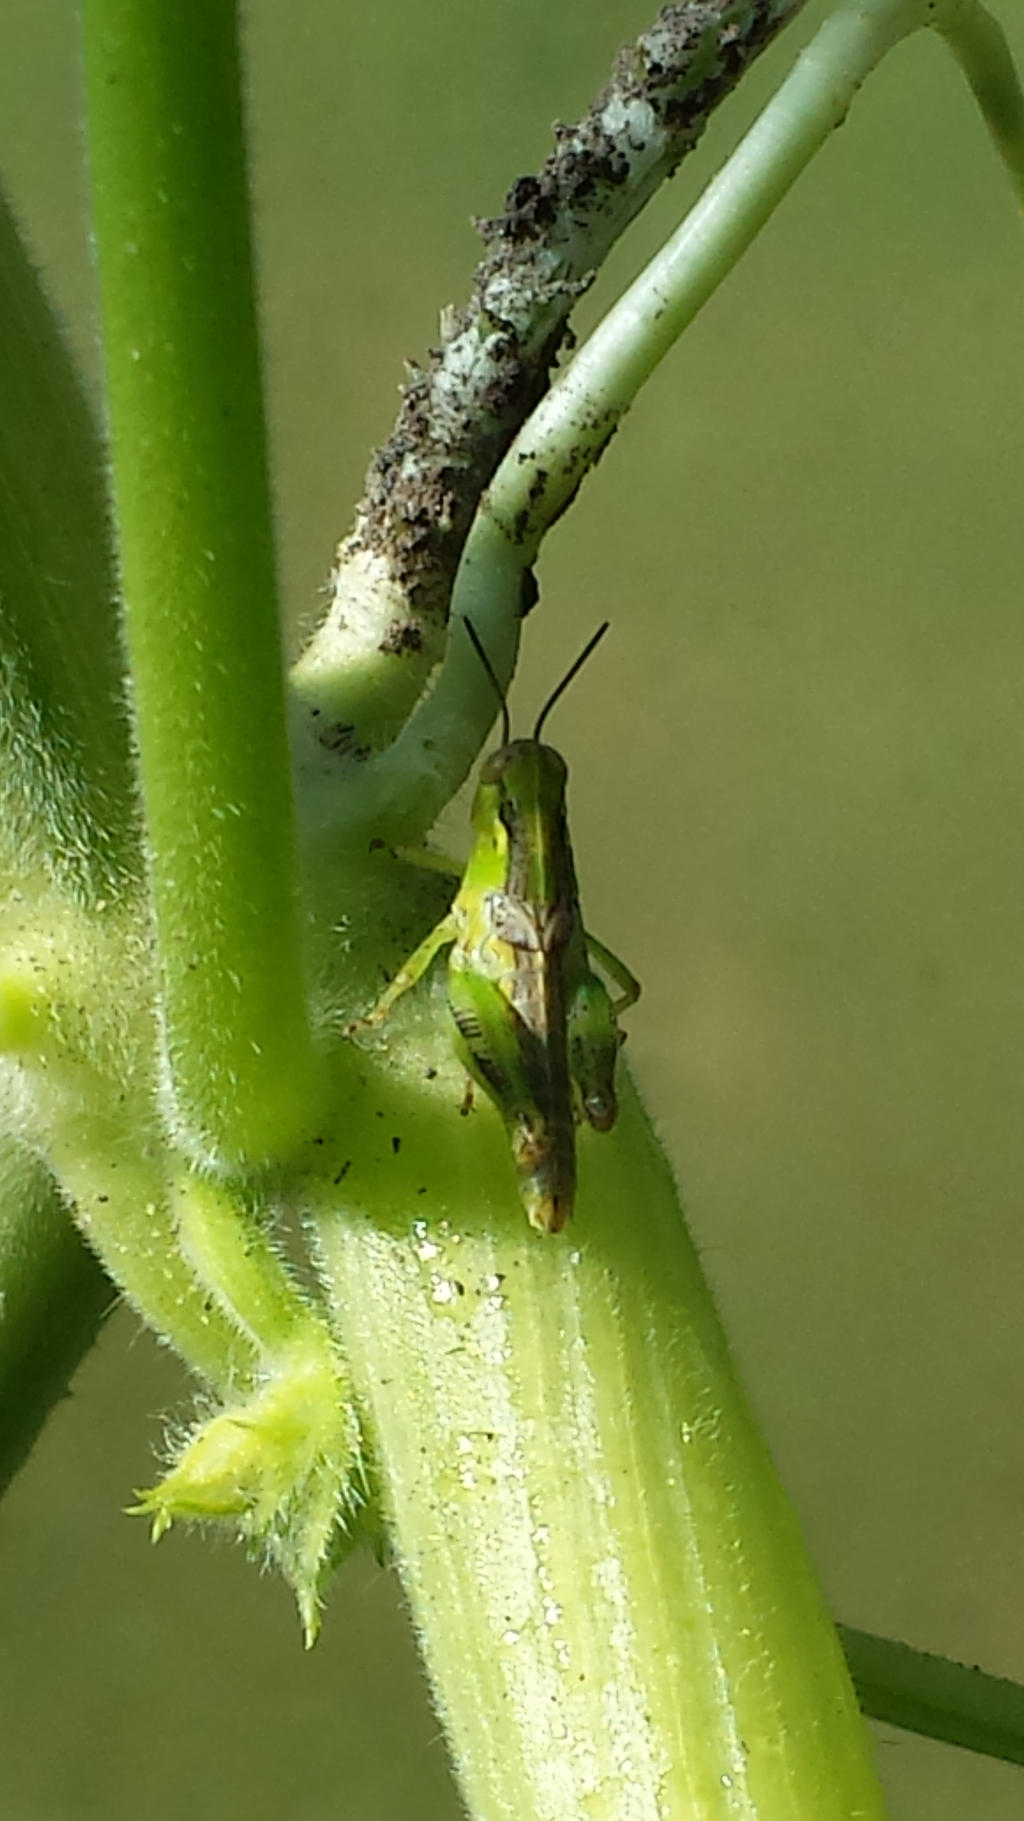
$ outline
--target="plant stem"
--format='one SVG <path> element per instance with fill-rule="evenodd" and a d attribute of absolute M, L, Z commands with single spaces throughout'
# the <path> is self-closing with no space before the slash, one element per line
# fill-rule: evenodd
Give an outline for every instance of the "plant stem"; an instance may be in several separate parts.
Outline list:
<path fill-rule="evenodd" d="M 162 992 L 171 1124 L 179 1141 L 203 1161 L 259 1162 L 289 1147 L 307 1118 L 314 1065 L 305 1009 L 305 982 L 248 222 L 235 14 L 227 0 L 84 0 L 89 147 L 102 307 L 118 537 Z"/>
<path fill-rule="evenodd" d="M 363 1149 L 346 1149 L 346 1212 L 332 1211 L 323 1189 L 317 1223 L 321 1262 L 375 1454 L 393 1542 L 473 1816 L 544 1821 L 655 1821 L 666 1813 L 709 1821 L 864 1821 L 883 1812 L 864 1732 L 837 1644 L 789 1509 L 745 1404 L 679 1211 L 671 1177 L 628 1082 L 615 1134 L 580 1138 L 580 1208 L 571 1230 L 555 1240 L 529 1232 L 518 1207 L 501 1124 L 489 1106 L 460 1122 L 452 1107 L 432 1109 L 410 1055 L 406 1094 L 378 1077 L 368 1090 L 384 1118 Z M 401 1138 L 384 1165 L 373 1155 L 382 1131 Z"/>
<path fill-rule="evenodd" d="M 103 458 L 97 432 L 54 314 L 32 267 L 7 204 L 0 196 L 0 588 L 0 730 L 3 871 L 18 880 L 37 867 L 87 899 L 114 893 L 120 876 L 139 871 L 134 822 L 134 787 L 115 600 L 114 571 L 103 491 Z"/>
<path fill-rule="evenodd" d="M 838 1634 L 864 1711 L 875 1719 L 966 1749 L 1024 1766 L 1024 1688 L 1018 1683 L 986 1674 L 979 1669 L 913 1649 L 907 1645 L 842 1626 Z"/>
<path fill-rule="evenodd" d="M 64 1190 L 73 1198 L 75 1219 L 123 1293 L 151 1328 L 180 1354 L 192 1371 L 223 1396 L 253 1379 L 259 1363 L 257 1355 L 236 1324 L 220 1310 L 182 1255 L 168 1190 L 161 1144 L 147 1139 L 141 1110 L 123 1104 L 117 1112 L 104 1112 L 105 1084 L 96 1084 L 89 1107 L 56 1118 L 47 1157 Z"/>
<path fill-rule="evenodd" d="M 976 0 L 955 0 L 938 11 L 933 24 L 956 58 L 982 112 L 988 131 L 1010 178 L 1019 202 L 1024 206 L 1024 95 L 1003 28 Z"/>
<path fill-rule="evenodd" d="M 910 32 L 931 24 L 956 50 L 1019 194 L 1024 166 L 1024 101 L 1001 29 L 971 0 L 849 0 L 823 26 L 765 110 L 678 229 L 608 314 L 520 431 L 487 490 L 466 544 L 452 600 L 452 621 L 466 613 L 488 625 L 488 646 L 503 682 L 509 674 L 518 634 L 522 572 L 533 562 L 547 528 L 563 513 L 644 383 L 750 245 L 811 159 L 843 120 L 862 82 L 890 48 Z M 390 749 L 370 761 L 340 803 L 340 813 L 360 827 L 391 818 L 403 772 L 420 827 L 428 827 L 465 776 L 492 720 L 493 702 L 466 665 L 463 634 L 450 634 L 441 676 Z"/>
<path fill-rule="evenodd" d="M 315 771 L 325 726 L 350 736 L 354 746 L 380 748 L 396 731 L 424 685 L 440 653 L 452 581 L 473 514 L 502 454 L 545 390 L 574 305 L 627 225 L 700 140 L 711 114 L 802 6 L 805 0 L 689 0 L 662 7 L 647 30 L 620 50 L 589 110 L 571 125 L 558 123 L 554 148 L 537 172 L 513 182 L 499 216 L 478 225 L 486 247 L 468 300 L 460 309 L 443 311 L 439 345 L 410 377 L 393 433 L 373 457 L 351 535 L 341 544 L 331 581 L 332 605 L 292 674 L 300 728 L 313 735 L 301 758 Z"/>
<path fill-rule="evenodd" d="M 53 1406 L 67 1393 L 69 1379 L 98 1332 L 104 1313 L 113 1306 L 117 1293 L 76 1232 L 55 1185 L 34 1157 L 9 1140 L 0 1143 L 0 1490 L 4 1489 L 24 1460 Z"/>

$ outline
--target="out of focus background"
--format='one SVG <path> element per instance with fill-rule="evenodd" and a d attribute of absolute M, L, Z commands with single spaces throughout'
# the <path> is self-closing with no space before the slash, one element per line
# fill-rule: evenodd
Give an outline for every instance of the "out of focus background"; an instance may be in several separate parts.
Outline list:
<path fill-rule="evenodd" d="M 627 1051 L 677 1168 L 693 1227 L 750 1390 L 837 1614 L 846 1621 L 1024 1679 L 1024 231 L 969 95 L 940 43 L 922 35 L 893 54 L 756 246 L 663 367 L 545 552 L 516 695 L 526 715 L 601 618 L 614 630 L 551 727 L 572 768 L 572 813 L 588 922 L 645 980 Z M 0 1807 L 7 1821 L 181 1820 L 454 1821 L 460 1812 L 395 1582 L 362 1555 L 339 1576 L 318 1649 L 306 1658 L 286 1593 L 229 1550 L 175 1533 L 154 1553 L 143 1524 L 122 1515 L 185 1388 L 176 1365 L 124 1313 L 114 1318 L 0 1512 Z M 544 159 L 553 119 L 578 114 L 649 12 L 636 0 L 518 0 L 515 4 L 251 0 L 246 7 L 253 159 L 282 570 L 291 622 L 309 621 L 373 444 L 388 431 L 404 360 L 425 351 L 443 305 L 463 298 L 477 247 L 469 218 L 495 211 L 509 182 Z M 96 381 L 74 14 L 66 0 L 5 0 L 0 13 L 0 165 L 90 379 Z M 1024 1816 L 1024 1773 L 880 1729 L 878 1751 L 895 1821 L 1007 1821 Z M 622 245 L 581 315 L 585 327 L 677 221 L 824 13 L 814 6 L 716 120 L 705 144 Z M 1011 0 L 994 1 L 1024 58 L 1024 30 Z"/>

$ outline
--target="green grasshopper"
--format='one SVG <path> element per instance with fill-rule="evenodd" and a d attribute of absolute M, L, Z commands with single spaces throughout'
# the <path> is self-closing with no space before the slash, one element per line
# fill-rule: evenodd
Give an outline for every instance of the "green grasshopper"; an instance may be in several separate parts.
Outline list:
<path fill-rule="evenodd" d="M 496 692 L 502 712 L 502 743 L 484 762 L 472 809 L 473 847 L 451 908 L 396 974 L 376 1006 L 348 1028 L 349 1034 L 383 1022 L 398 999 L 420 979 L 440 949 L 450 944 L 448 993 L 456 1050 L 471 1077 L 487 1093 L 501 1115 L 509 1137 L 523 1206 L 531 1226 L 548 1234 L 561 1230 L 573 1213 L 576 1182 L 575 1123 L 583 1119 L 600 1132 L 616 1123 L 615 1062 L 623 1038 L 617 1016 L 638 998 L 640 986 L 622 963 L 584 930 L 566 814 L 567 766 L 557 751 L 540 740 L 549 713 L 609 627 L 602 624 L 544 704 L 530 739 L 512 740 L 507 702 L 473 625 L 463 621 Z M 592 956 L 619 991 L 615 1000 L 589 963 Z"/>

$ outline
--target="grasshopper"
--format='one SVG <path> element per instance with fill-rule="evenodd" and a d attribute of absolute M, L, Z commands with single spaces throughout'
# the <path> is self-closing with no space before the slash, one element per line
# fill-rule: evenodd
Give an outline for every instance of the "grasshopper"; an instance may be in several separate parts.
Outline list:
<path fill-rule="evenodd" d="M 448 995 L 456 1050 L 470 1076 L 491 1098 L 507 1128 L 523 1207 L 531 1226 L 545 1233 L 557 1233 L 572 1216 L 576 1185 L 575 1124 L 584 1119 L 598 1131 L 607 1131 L 616 1123 L 615 1062 L 622 1040 L 617 1017 L 639 996 L 640 986 L 622 963 L 584 929 L 566 813 L 567 766 L 558 752 L 540 740 L 549 713 L 609 627 L 600 627 L 542 707 L 531 738 L 512 740 L 507 702 L 472 622 L 463 621 L 498 696 L 502 717 L 502 744 L 484 761 L 472 809 L 473 847 L 451 909 L 401 967 L 376 1005 L 348 1028 L 348 1034 L 382 1023 L 400 997 L 419 981 L 440 949 L 450 944 Z M 615 999 L 590 963 L 593 957 L 617 990 Z"/>

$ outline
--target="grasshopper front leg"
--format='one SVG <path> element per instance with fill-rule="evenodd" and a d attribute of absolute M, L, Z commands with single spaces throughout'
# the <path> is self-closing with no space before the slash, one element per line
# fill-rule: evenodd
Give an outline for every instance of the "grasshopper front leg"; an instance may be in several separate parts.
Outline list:
<path fill-rule="evenodd" d="M 617 1018 L 619 1014 L 637 1001 L 641 992 L 640 984 L 621 960 L 609 949 L 589 932 L 585 932 L 585 940 L 588 951 L 598 962 L 609 978 L 620 989 L 620 996 L 612 1002 L 612 1015 Z"/>
<path fill-rule="evenodd" d="M 380 998 L 368 1012 L 346 1025 L 345 1036 L 351 1036 L 362 1030 L 379 1025 L 387 1018 L 399 998 L 419 981 L 441 949 L 455 940 L 457 932 L 453 915 L 449 913 L 430 932 L 397 972 Z"/>

